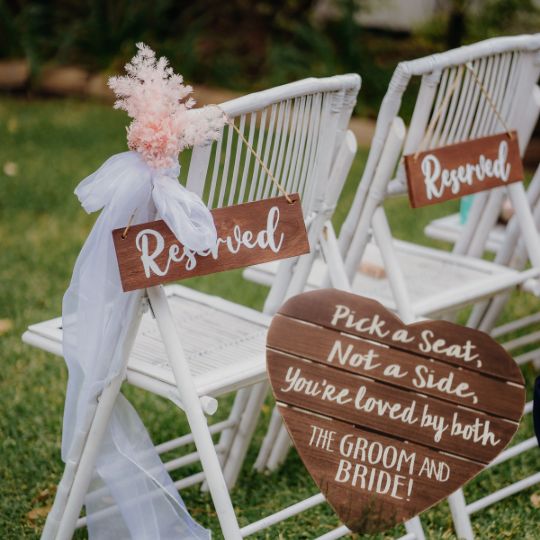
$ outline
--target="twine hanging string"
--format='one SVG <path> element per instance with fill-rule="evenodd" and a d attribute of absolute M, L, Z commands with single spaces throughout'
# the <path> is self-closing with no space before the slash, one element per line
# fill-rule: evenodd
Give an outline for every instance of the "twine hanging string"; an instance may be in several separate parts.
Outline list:
<path fill-rule="evenodd" d="M 289 195 L 285 189 L 275 177 L 268 168 L 261 157 L 258 153 L 231 119 L 223 112 L 226 123 L 235 130 L 239 138 L 247 147 L 253 155 L 260 165 L 264 171 L 276 186 L 280 192 L 286 199 L 289 204 L 293 204 L 294 202 Z"/>
<path fill-rule="evenodd" d="M 443 99 L 435 112 L 431 118 L 427 129 L 420 143 L 417 151 L 414 156 L 414 159 L 417 159 L 419 154 L 425 149 L 427 143 L 432 136 L 436 124 L 441 115 L 446 108 L 451 98 L 461 83 L 464 69 L 464 67 L 471 73 L 475 83 L 479 88 L 482 94 L 511 139 L 513 138 L 513 134 L 510 128 L 502 117 L 488 90 L 478 76 L 470 61 L 464 65 L 461 65 L 457 74 L 452 84 L 448 89 Z"/>
<path fill-rule="evenodd" d="M 437 109 L 431 118 L 427 129 L 418 147 L 418 149 L 414 156 L 415 161 L 419 155 L 425 148 L 428 141 L 432 137 L 433 131 L 438 120 L 442 113 L 446 108 L 451 98 L 458 87 L 460 85 L 463 73 L 463 66 L 460 66 L 457 74 L 453 82 L 446 92 L 444 97 Z"/>
<path fill-rule="evenodd" d="M 125 239 L 130 228 L 137 211 L 137 208 L 136 208 L 131 215 L 125 228 L 121 236 L 123 240 L 124 239 Z"/>
<path fill-rule="evenodd" d="M 467 70 L 472 74 L 475 81 L 490 106 L 497 117 L 499 121 L 505 129 L 510 138 L 513 138 L 513 134 L 510 128 L 502 117 L 492 97 L 481 80 L 479 78 L 476 72 L 469 61 L 466 65 Z"/>

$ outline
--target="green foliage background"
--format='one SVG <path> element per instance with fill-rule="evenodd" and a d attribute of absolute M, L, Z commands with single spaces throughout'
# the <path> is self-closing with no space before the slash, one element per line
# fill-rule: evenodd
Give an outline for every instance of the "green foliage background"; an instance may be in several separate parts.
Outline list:
<path fill-rule="evenodd" d="M 316 0 L 198 0 L 194 2 L 171 0 L 81 0 L 0 0 L 0 58 L 26 57 L 31 65 L 32 79 L 29 89 L 39 80 L 40 70 L 47 64 L 76 64 L 93 71 L 117 72 L 134 53 L 134 42 L 143 41 L 171 60 L 172 65 L 189 81 L 242 90 L 255 90 L 310 76 L 323 76 L 346 72 L 359 72 L 363 78 L 363 113 L 375 115 L 396 62 L 495 35 L 537 31 L 540 26 L 540 13 L 532 0 L 485 0 L 478 2 L 463 0 L 440 0 L 435 17 L 409 34 L 362 29 L 356 16 L 377 3 L 364 0 L 332 0 L 320 3 Z M 321 5 L 327 6 L 325 14 L 321 16 Z"/>

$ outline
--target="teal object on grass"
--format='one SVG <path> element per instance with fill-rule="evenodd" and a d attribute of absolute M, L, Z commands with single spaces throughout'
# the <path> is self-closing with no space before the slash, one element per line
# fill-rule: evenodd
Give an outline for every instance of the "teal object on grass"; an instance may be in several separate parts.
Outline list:
<path fill-rule="evenodd" d="M 474 199 L 474 195 L 468 195 L 461 198 L 460 203 L 460 222 L 463 226 L 467 221 L 468 215 Z"/>

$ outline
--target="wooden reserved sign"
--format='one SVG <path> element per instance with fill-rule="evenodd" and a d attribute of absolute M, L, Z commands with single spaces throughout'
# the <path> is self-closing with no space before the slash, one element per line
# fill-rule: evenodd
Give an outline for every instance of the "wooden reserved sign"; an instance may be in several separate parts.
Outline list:
<path fill-rule="evenodd" d="M 517 430 L 525 402 L 524 382 L 518 366 L 500 345 L 484 333 L 442 321 L 433 321 L 406 325 L 376 301 L 333 289 L 325 289 L 302 294 L 287 301 L 273 319 L 267 338 L 267 369 L 279 410 L 302 460 L 329 503 L 348 527 L 355 532 L 373 533 L 409 519 L 445 498 L 477 474 L 506 447 Z"/>
<path fill-rule="evenodd" d="M 510 134 L 505 133 L 484 137 L 421 152 L 417 155 L 413 154 L 404 156 L 410 203 L 415 208 L 430 205 L 523 180 L 523 169 L 519 149 L 517 133 L 513 130 Z"/>
<path fill-rule="evenodd" d="M 218 236 L 216 248 L 200 253 L 196 253 L 182 245 L 176 238 L 163 220 L 131 226 L 123 238 L 124 229 L 117 229 L 112 232 L 123 290 L 128 291 L 147 287 L 166 282 L 214 273 L 308 253 L 309 247 L 299 196 L 295 194 L 289 196 L 293 203 L 288 202 L 284 196 L 212 210 Z"/>

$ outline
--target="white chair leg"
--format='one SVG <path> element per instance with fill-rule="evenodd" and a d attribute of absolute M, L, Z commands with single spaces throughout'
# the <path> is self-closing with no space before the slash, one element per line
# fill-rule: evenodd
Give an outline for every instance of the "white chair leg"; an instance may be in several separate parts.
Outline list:
<path fill-rule="evenodd" d="M 351 288 L 350 281 L 345 270 L 345 266 L 339 250 L 338 242 L 331 222 L 326 222 L 324 230 L 320 242 L 321 248 L 327 267 L 327 275 L 325 279 L 330 283 L 326 285 L 349 292 L 352 292 Z"/>
<path fill-rule="evenodd" d="M 55 522 L 49 530 L 46 525 L 42 539 L 68 540 L 72 538 L 92 477 L 95 464 L 104 434 L 109 422 L 111 414 L 123 380 L 123 374 L 115 378 L 103 391 L 98 402 L 92 424 L 82 451 L 76 471 L 72 479 L 72 484 L 68 491 L 68 495 L 62 512 L 57 531 L 53 531 Z M 62 483 L 65 477 L 63 476 L 59 490 L 63 491 L 65 487 Z M 69 476 L 66 481 L 70 480 Z"/>
<path fill-rule="evenodd" d="M 73 484 L 79 464 L 78 459 L 68 460 L 65 465 L 61 480 L 58 485 L 52 508 L 47 517 L 41 538 L 47 540 L 55 540 L 57 533 Z M 80 457 L 84 449 L 84 446 L 87 438 L 81 434 L 76 442 L 72 443 L 79 446 L 73 448 L 73 455 Z"/>
<path fill-rule="evenodd" d="M 466 508 L 466 503 L 462 489 L 461 488 L 448 497 L 448 501 L 450 508 L 454 524 L 456 534 L 459 539 L 470 540 L 474 540 L 474 535 L 473 533 L 469 515 Z"/>
<path fill-rule="evenodd" d="M 269 424 L 255 463 L 254 467 L 257 471 L 262 472 L 267 468 L 268 458 L 274 446 L 276 438 L 282 425 L 281 415 L 275 406 L 274 406 Z"/>
<path fill-rule="evenodd" d="M 285 460 L 289 450 L 292 445 L 290 437 L 284 425 L 282 424 L 269 457 L 267 465 L 268 470 L 272 471 L 277 469 Z"/>
<path fill-rule="evenodd" d="M 405 527 L 408 534 L 413 534 L 416 540 L 425 540 L 425 535 L 421 523 L 420 518 L 417 516 L 405 522 Z"/>
<path fill-rule="evenodd" d="M 173 371 L 179 392 L 183 399 L 184 408 L 198 452 L 222 531 L 225 540 L 240 540 L 242 537 L 222 469 L 208 426 L 200 401 L 195 389 L 191 384 L 189 366 L 186 360 L 174 320 L 163 288 L 160 286 L 147 289 L 148 295 L 163 342 L 167 356 Z"/>
<path fill-rule="evenodd" d="M 233 422 L 232 426 L 222 431 L 219 442 L 219 446 L 226 449 L 225 450 L 222 455 L 222 462 L 225 463 L 227 459 L 236 433 L 240 424 L 244 411 L 246 408 L 252 388 L 242 388 L 237 391 L 228 419 Z"/>
<path fill-rule="evenodd" d="M 325 534 L 316 538 L 316 540 L 334 540 L 350 535 L 350 530 L 344 525 L 343 525 Z"/>
<path fill-rule="evenodd" d="M 51 511 L 47 519 L 42 535 L 42 539 L 47 540 L 71 539 L 90 483 L 100 446 L 125 375 L 125 367 L 123 371 L 114 378 L 103 390 L 94 409 L 93 416 L 85 438 L 83 434 L 74 442 L 63 473 Z M 132 307 L 128 310 L 129 328 L 124 341 L 118 344 L 123 350 L 114 352 L 122 355 L 124 367 L 126 366 L 137 333 L 144 308 L 143 301 L 143 291 L 139 291 L 132 299 Z"/>
<path fill-rule="evenodd" d="M 228 485 L 234 485 L 241 469 L 256 427 L 264 401 L 268 392 L 268 383 L 262 382 L 253 386 L 243 414 L 230 449 L 228 457 L 224 467 L 224 473 L 225 479 Z"/>
<path fill-rule="evenodd" d="M 236 393 L 231 411 L 227 420 L 232 422 L 231 426 L 222 431 L 218 442 L 217 447 L 223 449 L 218 456 L 223 468 L 227 460 L 230 450 L 241 419 L 242 413 L 245 409 L 250 390 L 249 388 L 242 388 Z M 208 484 L 205 480 L 201 486 L 201 491 L 206 492 L 208 491 Z M 227 483 L 229 490 L 234 486 Z"/>
<path fill-rule="evenodd" d="M 55 540 L 60 523 L 73 481 L 77 466 L 77 463 L 69 462 L 64 468 L 62 477 L 58 485 L 52 508 L 48 514 L 41 537 L 42 540 Z"/>

